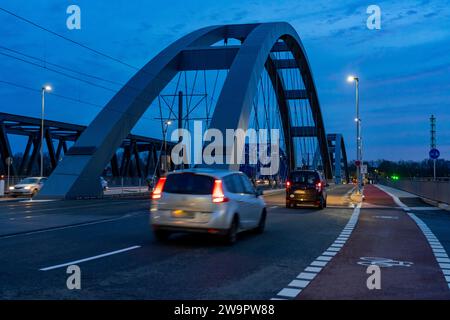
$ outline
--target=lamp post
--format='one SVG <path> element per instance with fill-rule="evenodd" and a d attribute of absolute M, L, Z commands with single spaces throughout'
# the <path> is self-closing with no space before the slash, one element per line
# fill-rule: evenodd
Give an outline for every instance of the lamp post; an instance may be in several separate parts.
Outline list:
<path fill-rule="evenodd" d="M 355 76 L 348 76 L 347 81 L 355 83 L 355 93 L 356 115 L 355 121 L 356 123 L 356 156 L 358 164 L 356 167 L 357 183 L 357 194 L 361 194 L 362 184 L 362 177 L 361 172 L 362 158 L 361 123 L 360 115 L 359 110 L 359 78 Z"/>
<path fill-rule="evenodd" d="M 44 130 L 44 124 L 45 104 L 45 92 L 49 92 L 53 89 L 50 85 L 46 85 L 42 87 L 42 97 L 41 116 L 41 127 L 40 156 L 40 177 L 43 177 L 43 161 L 44 163 L 43 154 L 43 150 Z"/>
<path fill-rule="evenodd" d="M 157 169 L 159 165 L 160 161 L 162 157 L 162 151 L 164 147 L 164 149 L 166 154 L 166 133 L 167 135 L 168 127 L 172 124 L 172 120 L 168 120 L 164 122 L 163 131 L 163 142 L 160 149 L 160 155 L 155 166 L 154 172 L 152 178 L 152 184 L 154 184 L 154 181 L 156 174 Z"/>
<path fill-rule="evenodd" d="M 168 127 L 173 123 L 171 122 L 173 121 L 169 120 L 165 122 L 165 126 L 163 134 L 164 151 L 165 159 L 165 168 L 169 167 L 168 166 L 167 155 L 167 141 L 166 137 L 168 129 Z"/>

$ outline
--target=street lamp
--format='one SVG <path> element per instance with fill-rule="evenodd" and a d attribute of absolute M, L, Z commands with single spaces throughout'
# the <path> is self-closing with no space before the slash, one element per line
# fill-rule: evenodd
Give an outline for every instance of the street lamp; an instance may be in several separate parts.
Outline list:
<path fill-rule="evenodd" d="M 44 162 L 43 155 L 43 150 L 44 130 L 44 123 L 45 103 L 45 93 L 47 92 L 51 92 L 53 88 L 49 85 L 44 85 L 42 88 L 42 99 L 41 118 L 41 132 L 40 151 L 40 177 L 43 177 L 43 160 Z"/>
<path fill-rule="evenodd" d="M 359 112 L 359 78 L 355 76 L 351 75 L 347 77 L 347 82 L 355 82 L 355 96 L 356 112 L 356 116 L 355 120 L 356 124 L 356 154 L 358 165 L 356 166 L 357 174 L 357 194 L 361 194 L 362 185 L 361 164 L 362 166 L 361 134 L 361 120 Z"/>
<path fill-rule="evenodd" d="M 156 172 L 162 157 L 162 151 L 164 147 L 165 153 L 167 152 L 166 147 L 166 135 L 168 128 L 172 123 L 172 121 L 170 120 L 168 120 L 164 122 L 163 131 L 163 142 L 160 149 L 160 155 L 155 166 L 154 171 L 152 178 L 152 185 L 154 185 L 154 181 L 156 174 Z M 166 163 L 167 165 L 167 162 Z"/>
<path fill-rule="evenodd" d="M 167 146 L 166 137 L 168 129 L 168 128 L 172 123 L 172 121 L 171 120 L 167 120 L 166 122 L 165 120 L 165 126 L 163 130 L 163 140 L 164 146 L 165 164 L 165 169 L 168 165 L 167 156 Z"/>

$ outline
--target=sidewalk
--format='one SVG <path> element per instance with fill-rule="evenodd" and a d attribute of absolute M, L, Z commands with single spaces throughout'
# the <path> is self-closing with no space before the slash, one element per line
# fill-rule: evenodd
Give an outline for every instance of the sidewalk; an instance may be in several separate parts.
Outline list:
<path fill-rule="evenodd" d="M 427 240 L 417 225 L 390 195 L 373 185 L 367 185 L 364 190 L 365 198 L 356 227 L 343 248 L 299 295 L 296 299 L 450 299 L 450 291 L 444 276 Z M 381 267 L 381 290 L 369 290 L 366 283 L 369 276 L 366 272 L 368 264 L 375 258 L 384 258 L 385 264 Z"/>

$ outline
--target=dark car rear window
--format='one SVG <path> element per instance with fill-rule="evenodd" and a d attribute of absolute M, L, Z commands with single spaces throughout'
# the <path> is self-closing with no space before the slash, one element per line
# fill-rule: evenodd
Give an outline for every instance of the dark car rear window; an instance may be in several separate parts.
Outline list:
<path fill-rule="evenodd" d="M 167 176 L 166 182 L 164 186 L 163 192 L 181 194 L 187 194 L 204 195 L 211 194 L 213 189 L 214 183 L 214 178 L 209 176 L 189 173 L 182 173 L 180 174 L 172 174 Z"/>
<path fill-rule="evenodd" d="M 290 177 L 291 183 L 296 184 L 309 184 L 307 185 L 315 184 L 318 180 L 319 182 L 319 176 L 316 172 L 312 172 L 298 171 L 299 172 L 295 172 L 291 173 Z"/>

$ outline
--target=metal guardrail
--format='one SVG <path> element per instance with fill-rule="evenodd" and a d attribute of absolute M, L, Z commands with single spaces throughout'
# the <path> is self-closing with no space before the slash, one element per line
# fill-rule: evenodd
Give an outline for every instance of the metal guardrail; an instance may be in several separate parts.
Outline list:
<path fill-rule="evenodd" d="M 412 179 L 390 180 L 385 179 L 381 180 L 380 179 L 380 183 L 392 187 L 408 192 L 418 195 L 420 197 L 439 202 L 443 203 L 450 204 L 450 178 L 440 178 L 435 181 L 431 178 L 416 178 Z"/>

